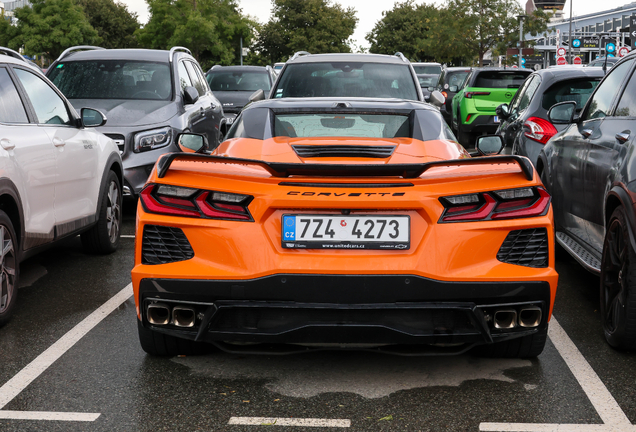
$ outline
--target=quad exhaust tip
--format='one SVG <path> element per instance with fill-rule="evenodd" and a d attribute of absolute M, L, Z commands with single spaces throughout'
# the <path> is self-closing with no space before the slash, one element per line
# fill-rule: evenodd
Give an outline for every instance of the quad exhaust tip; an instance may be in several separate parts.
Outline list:
<path fill-rule="evenodd" d="M 498 329 L 511 329 L 516 327 L 517 323 L 517 312 L 513 309 L 508 309 L 504 310 L 499 310 L 494 313 L 494 320 L 493 318 L 494 327 Z"/>
<path fill-rule="evenodd" d="M 529 307 L 521 310 L 519 314 L 519 323 L 520 327 L 533 328 L 538 326 L 541 322 L 542 316 L 542 312 L 541 308 L 537 307 Z"/>
<path fill-rule="evenodd" d="M 147 310 L 147 314 L 148 320 L 151 324 L 158 325 L 165 325 L 169 324 L 171 316 L 170 308 L 167 304 L 161 303 L 153 303 L 148 305 Z"/>
<path fill-rule="evenodd" d="M 173 307 L 173 324 L 178 327 L 193 327 L 195 323 L 196 315 L 194 309 L 180 306 Z"/>

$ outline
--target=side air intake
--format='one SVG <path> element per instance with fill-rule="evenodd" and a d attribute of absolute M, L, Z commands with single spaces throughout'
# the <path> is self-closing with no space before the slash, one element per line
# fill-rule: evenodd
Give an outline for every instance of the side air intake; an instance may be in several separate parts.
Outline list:
<path fill-rule="evenodd" d="M 187 260 L 194 257 L 194 252 L 188 240 L 182 230 L 178 228 L 152 225 L 145 225 L 143 230 L 142 247 L 142 264 L 163 264 L 167 263 Z"/>
<path fill-rule="evenodd" d="M 539 268 L 548 266 L 548 260 L 549 256 L 548 247 L 548 240 L 546 228 L 538 228 L 534 229 L 528 229 L 511 231 L 507 236 L 499 250 L 497 255 L 497 259 L 502 262 L 512 264 Z"/>

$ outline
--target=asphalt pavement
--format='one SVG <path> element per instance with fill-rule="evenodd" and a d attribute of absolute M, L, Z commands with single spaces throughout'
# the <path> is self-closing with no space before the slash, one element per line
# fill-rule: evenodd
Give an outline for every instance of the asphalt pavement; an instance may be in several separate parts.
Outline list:
<path fill-rule="evenodd" d="M 11 322 L 0 330 L 0 431 L 302 431 L 306 430 L 403 431 L 636 431 L 636 354 L 619 352 L 606 345 L 600 325 L 598 279 L 567 257 L 557 262 L 560 278 L 549 341 L 543 354 L 534 360 L 480 358 L 468 354 L 448 357 L 401 357 L 378 353 L 333 351 L 284 356 L 233 355 L 219 352 L 199 357 L 152 358 L 139 348 L 130 280 L 134 247 L 134 214 L 128 206 L 119 252 L 108 256 L 85 255 L 78 237 L 23 263 L 17 310 Z"/>

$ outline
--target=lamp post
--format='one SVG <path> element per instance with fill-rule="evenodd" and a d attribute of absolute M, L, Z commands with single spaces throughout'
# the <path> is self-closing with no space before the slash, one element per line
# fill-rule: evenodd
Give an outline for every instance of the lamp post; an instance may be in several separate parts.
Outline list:
<path fill-rule="evenodd" d="M 572 11 L 573 0 L 570 0 L 570 18 L 569 23 L 568 44 L 568 63 L 570 64 L 574 63 L 572 61 Z"/>
<path fill-rule="evenodd" d="M 518 67 L 522 69 L 522 59 L 523 39 L 523 20 L 528 17 L 525 15 L 518 15 L 517 18 L 519 20 L 520 30 L 520 39 L 519 50 Z"/>

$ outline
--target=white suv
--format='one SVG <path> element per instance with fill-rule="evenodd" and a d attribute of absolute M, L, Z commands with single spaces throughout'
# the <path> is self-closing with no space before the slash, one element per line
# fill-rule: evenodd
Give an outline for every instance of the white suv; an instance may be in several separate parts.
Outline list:
<path fill-rule="evenodd" d="M 122 164 L 118 149 L 112 140 L 91 128 L 104 124 L 106 120 L 99 111 L 87 108 L 81 109 L 81 117 L 63 96 L 44 75 L 26 62 L 19 54 L 5 48 L 0 49 L 0 84 L 0 240 L 2 244 L 0 251 L 0 325 L 6 323 L 15 306 L 18 282 L 20 261 L 61 239 L 80 234 L 84 248 L 91 253 L 110 253 L 115 251 L 119 242 L 121 219 L 121 204 Z"/>

